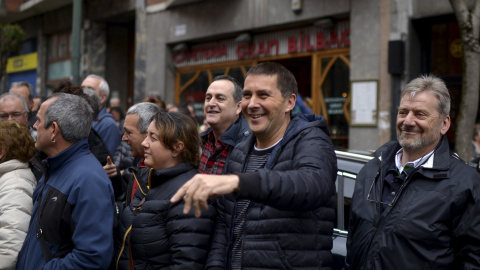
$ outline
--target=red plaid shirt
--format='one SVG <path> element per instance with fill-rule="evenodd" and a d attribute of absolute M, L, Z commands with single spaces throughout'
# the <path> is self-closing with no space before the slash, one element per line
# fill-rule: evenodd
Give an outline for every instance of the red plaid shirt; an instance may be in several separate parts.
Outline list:
<path fill-rule="evenodd" d="M 212 130 L 207 134 L 208 138 L 206 142 L 202 148 L 202 154 L 200 160 L 199 172 L 206 174 L 213 174 L 218 175 L 222 173 L 228 153 L 231 148 L 231 146 L 223 142 L 219 139 L 215 141 L 215 137 Z"/>

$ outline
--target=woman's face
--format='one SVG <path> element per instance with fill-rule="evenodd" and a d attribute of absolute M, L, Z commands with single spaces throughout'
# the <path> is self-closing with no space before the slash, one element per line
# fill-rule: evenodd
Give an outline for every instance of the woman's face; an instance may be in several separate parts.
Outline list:
<path fill-rule="evenodd" d="M 174 153 L 172 150 L 168 149 L 160 139 L 160 133 L 155 126 L 155 122 L 153 120 L 149 126 L 147 130 L 147 136 L 142 143 L 145 152 L 144 156 L 146 165 L 157 170 L 159 170 L 167 168 L 172 167 L 178 164 L 179 157 L 173 157 Z"/>

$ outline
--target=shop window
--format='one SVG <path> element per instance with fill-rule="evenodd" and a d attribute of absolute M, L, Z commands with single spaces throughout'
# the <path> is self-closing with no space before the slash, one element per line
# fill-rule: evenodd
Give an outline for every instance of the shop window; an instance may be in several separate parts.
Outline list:
<path fill-rule="evenodd" d="M 431 42 L 432 63 L 431 65 L 433 74 L 443 77 L 458 76 L 462 74 L 462 58 L 463 54 L 459 29 L 457 22 L 451 22 L 449 23 L 433 24 L 431 28 L 432 41 Z"/>
<path fill-rule="evenodd" d="M 312 111 L 319 115 L 323 115 L 328 121 L 332 142 L 336 148 L 347 148 L 350 117 L 349 110 L 350 67 L 349 48 L 344 48 L 322 52 L 316 52 L 309 54 L 305 54 L 300 57 L 280 57 L 267 60 L 281 63 L 293 72 L 299 82 L 299 92 L 305 97 L 311 97 Z M 247 71 L 253 66 L 264 59 L 242 61 L 191 67 L 185 67 L 177 69 L 177 77 L 175 103 L 193 103 L 195 108 L 198 108 L 197 115 L 201 112 L 206 90 L 215 76 L 226 74 L 236 78 L 242 87 Z"/>
<path fill-rule="evenodd" d="M 211 83 L 216 76 L 223 75 L 228 75 L 236 79 L 242 87 L 246 72 L 251 65 L 247 65 L 245 66 L 235 67 L 226 66 L 209 69 L 208 66 L 202 69 L 200 68 L 194 72 L 189 70 L 184 72 L 179 71 L 176 76 L 179 76 L 175 102 L 178 103 L 203 103 L 205 97 L 205 93 Z"/>
<path fill-rule="evenodd" d="M 58 80 L 63 79 L 67 79 L 71 77 L 71 65 L 70 42 L 71 37 L 70 32 L 66 33 L 55 34 L 48 37 L 48 82 L 51 84 Z"/>
<path fill-rule="evenodd" d="M 204 101 L 205 96 L 205 92 L 208 87 L 209 83 L 208 73 L 205 71 L 201 71 L 203 72 L 196 73 L 182 74 L 182 81 L 186 84 L 189 80 L 194 79 L 192 83 L 188 84 L 186 88 L 182 91 L 181 102 L 187 104 L 196 103 L 200 103 Z"/>
<path fill-rule="evenodd" d="M 243 88 L 244 78 L 247 70 L 252 65 L 238 66 L 233 66 L 223 65 L 223 66 L 212 68 L 211 69 L 207 66 L 192 71 L 192 69 L 180 70 L 177 74 L 177 86 L 175 102 L 180 103 L 191 104 L 195 109 L 195 113 L 198 119 L 203 118 L 203 106 L 206 92 L 209 86 L 215 77 L 221 75 L 228 75 L 236 79 Z"/>
<path fill-rule="evenodd" d="M 242 88 L 243 88 L 246 71 L 248 71 L 249 68 L 250 70 L 250 66 L 246 66 L 242 68 L 238 67 L 235 67 L 230 69 L 228 75 L 236 79 Z"/>
<path fill-rule="evenodd" d="M 212 78 L 212 82 L 213 80 L 213 78 L 217 77 L 215 76 L 225 75 L 226 69 L 218 69 L 216 70 L 212 70 L 211 72 Z M 205 91 L 207 90 L 208 86 L 207 87 L 205 90 Z"/>
<path fill-rule="evenodd" d="M 341 58 L 338 57 L 334 58 L 326 58 L 322 59 L 322 70 L 326 70 L 323 77 L 324 79 L 321 85 L 323 95 L 325 116 L 328 121 L 332 140 L 335 146 L 341 148 L 348 148 L 349 113 L 348 109 L 349 81 L 349 65 Z"/>
<path fill-rule="evenodd" d="M 418 63 L 414 64 L 411 68 L 413 72 L 410 77 L 414 78 L 420 75 L 427 74 L 432 74 L 438 76 L 445 81 L 446 85 L 449 90 L 451 99 L 451 109 L 450 114 L 452 123 L 456 122 L 459 109 L 461 103 L 462 75 L 462 61 L 463 51 L 462 47 L 459 27 L 454 14 L 449 14 L 440 16 L 412 20 L 412 24 L 414 29 L 417 34 L 414 38 L 418 38 L 419 45 L 411 52 L 411 59 L 418 59 Z M 456 125 L 452 124 L 446 135 L 449 141 L 453 144 L 456 131 Z M 477 119 L 480 119 L 480 109 L 477 114 Z"/>

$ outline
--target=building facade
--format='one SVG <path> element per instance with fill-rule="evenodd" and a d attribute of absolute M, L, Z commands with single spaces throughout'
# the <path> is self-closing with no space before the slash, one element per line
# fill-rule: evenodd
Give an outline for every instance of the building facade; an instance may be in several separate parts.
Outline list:
<path fill-rule="evenodd" d="M 168 103 L 192 103 L 200 115 L 205 90 L 214 77 L 221 74 L 228 74 L 242 81 L 249 67 L 263 61 L 273 61 L 284 64 L 296 77 L 302 98 L 310 98 L 313 112 L 324 115 L 328 120 L 332 140 L 337 147 L 371 151 L 394 137 L 396 111 L 400 90 L 407 82 L 421 74 L 432 73 L 442 77 L 447 83 L 452 95 L 452 115 L 454 119 L 460 101 L 461 77 L 461 50 L 458 27 L 448 0 L 228 0 L 83 0 L 81 11 L 81 63 L 79 79 L 91 73 L 105 76 L 111 87 L 112 95 L 120 98 L 124 109 L 151 94 L 157 94 Z M 71 68 L 72 1 L 30 0 L 17 5 L 17 11 L 8 10 L 0 16 L 0 22 L 18 22 L 27 32 L 26 46 L 18 57 L 36 52 L 38 62 L 33 69 L 37 95 L 48 95 L 48 90 L 61 80 L 74 78 Z M 23 74 L 14 71 L 8 74 L 17 81 Z M 448 135 L 451 140 L 455 131 L 451 130 Z"/>

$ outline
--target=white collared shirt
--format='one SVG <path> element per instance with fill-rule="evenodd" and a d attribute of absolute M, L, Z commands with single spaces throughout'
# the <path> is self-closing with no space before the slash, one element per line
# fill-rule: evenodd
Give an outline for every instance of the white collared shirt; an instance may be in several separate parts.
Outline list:
<path fill-rule="evenodd" d="M 433 163 L 433 158 L 434 150 L 432 150 L 432 151 L 416 160 L 411 162 L 408 162 L 404 165 L 415 168 L 425 163 L 424 167 L 425 166 L 430 168 Z M 396 166 L 398 170 L 399 173 L 402 173 L 404 166 L 403 167 L 401 161 L 403 154 L 403 148 L 401 148 L 401 149 L 397 151 L 395 159 Z M 431 156 L 432 160 L 428 160 Z"/>

